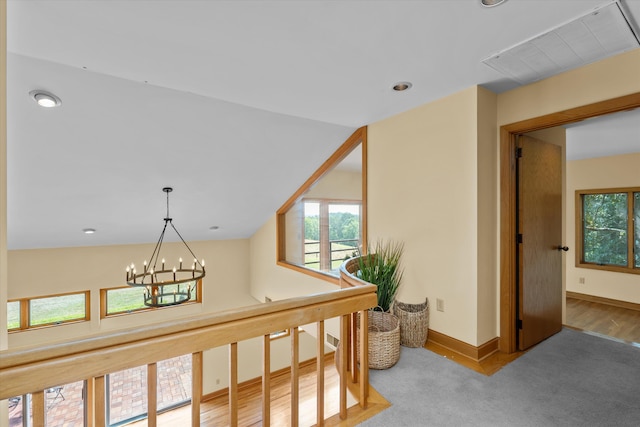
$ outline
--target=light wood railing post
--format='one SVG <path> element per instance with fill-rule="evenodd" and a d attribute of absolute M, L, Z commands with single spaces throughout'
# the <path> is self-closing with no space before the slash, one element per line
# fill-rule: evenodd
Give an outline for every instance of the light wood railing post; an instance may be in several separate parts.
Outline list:
<path fill-rule="evenodd" d="M 351 381 L 356 384 L 358 380 L 358 342 L 357 325 L 358 313 L 356 312 L 350 314 L 349 317 L 350 320 L 349 325 L 348 336 L 347 341 L 349 345 L 349 364 L 347 368 L 351 374 Z"/>
<path fill-rule="evenodd" d="M 95 382 L 93 377 L 92 377 L 85 380 L 84 395 L 84 399 L 86 411 L 86 427 L 94 427 L 95 425 L 94 417 L 95 401 Z"/>
<path fill-rule="evenodd" d="M 94 407 L 95 427 L 106 427 L 106 399 L 105 380 L 105 376 L 99 376 L 94 378 L 94 394 L 95 398 L 94 403 L 95 403 Z"/>
<path fill-rule="evenodd" d="M 317 387 L 316 393 L 317 405 L 317 419 L 316 423 L 318 427 L 324 426 L 324 382 L 325 378 L 324 373 L 325 368 L 324 341 L 324 320 L 317 322 L 317 379 L 316 383 Z"/>
<path fill-rule="evenodd" d="M 157 423 L 157 363 L 152 363 L 147 365 L 147 415 L 147 421 L 148 427 L 156 427 Z"/>
<path fill-rule="evenodd" d="M 39 391 L 32 394 L 32 406 L 33 426 L 45 426 L 45 391 Z"/>
<path fill-rule="evenodd" d="M 270 392 L 271 384 L 270 380 L 271 378 L 270 355 L 270 345 L 271 341 L 270 334 L 268 334 L 263 336 L 263 364 L 262 368 L 263 372 L 262 377 L 262 425 L 268 427 L 270 426 Z"/>
<path fill-rule="evenodd" d="M 229 344 L 229 422 L 230 426 L 235 427 L 238 425 L 238 363 L 237 359 L 238 353 L 238 346 L 237 341 L 233 343 Z"/>
<path fill-rule="evenodd" d="M 291 328 L 291 419 L 290 426 L 297 427 L 299 422 L 299 331 L 298 326 Z"/>
<path fill-rule="evenodd" d="M 202 392 L 203 376 L 203 352 L 192 353 L 192 384 L 191 411 L 192 427 L 200 427 L 200 408 Z"/>
<path fill-rule="evenodd" d="M 369 371 L 368 362 L 368 347 L 369 349 L 368 340 L 368 311 L 360 311 L 360 334 L 355 338 L 360 340 L 360 373 L 359 377 L 360 385 L 360 399 L 359 403 L 362 408 L 367 408 L 368 386 Z"/>
<path fill-rule="evenodd" d="M 341 362 L 340 371 L 340 419 L 346 419 L 347 415 L 347 377 L 348 373 L 346 368 L 348 364 L 347 359 L 347 344 L 349 329 L 349 321 L 350 315 L 348 314 L 340 317 L 340 342 L 344 345 L 340 345 L 340 355 L 339 357 Z"/>

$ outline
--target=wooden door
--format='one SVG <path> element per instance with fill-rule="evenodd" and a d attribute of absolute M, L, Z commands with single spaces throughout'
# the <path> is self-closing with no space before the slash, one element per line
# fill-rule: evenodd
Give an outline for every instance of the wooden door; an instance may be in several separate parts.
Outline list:
<path fill-rule="evenodd" d="M 518 348 L 523 350 L 532 346 L 560 331 L 562 327 L 562 253 L 560 248 L 562 244 L 562 163 L 560 147 L 531 137 L 519 136 L 518 145 L 517 179 L 518 183 L 517 207 L 518 241 L 518 278 L 517 295 L 519 304 L 517 324 L 518 332 Z"/>

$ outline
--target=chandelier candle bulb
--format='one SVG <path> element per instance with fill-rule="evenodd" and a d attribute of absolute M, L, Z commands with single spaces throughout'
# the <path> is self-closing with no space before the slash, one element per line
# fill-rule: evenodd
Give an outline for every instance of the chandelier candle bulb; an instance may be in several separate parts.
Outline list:
<path fill-rule="evenodd" d="M 165 268 L 165 259 L 163 258 L 161 262 L 162 262 L 162 270 L 166 269 Z"/>
<path fill-rule="evenodd" d="M 173 270 L 173 279 L 175 282 L 176 278 L 176 268 L 174 265 Z"/>
<path fill-rule="evenodd" d="M 182 258 L 179 258 L 179 268 L 181 271 L 183 267 L 182 266 Z"/>

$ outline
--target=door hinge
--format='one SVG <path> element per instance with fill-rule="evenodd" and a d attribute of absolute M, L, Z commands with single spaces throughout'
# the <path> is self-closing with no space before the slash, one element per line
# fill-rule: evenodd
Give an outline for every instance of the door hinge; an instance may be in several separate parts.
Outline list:
<path fill-rule="evenodd" d="M 519 232 L 516 236 L 516 243 L 520 244 L 523 243 L 523 235 L 520 233 Z"/>
<path fill-rule="evenodd" d="M 521 147 L 517 147 L 516 150 L 515 154 L 516 158 L 521 158 L 522 156 L 522 149 Z"/>
<path fill-rule="evenodd" d="M 516 325 L 517 329 L 521 329 L 523 328 L 522 321 L 521 319 L 517 319 L 516 321 Z"/>

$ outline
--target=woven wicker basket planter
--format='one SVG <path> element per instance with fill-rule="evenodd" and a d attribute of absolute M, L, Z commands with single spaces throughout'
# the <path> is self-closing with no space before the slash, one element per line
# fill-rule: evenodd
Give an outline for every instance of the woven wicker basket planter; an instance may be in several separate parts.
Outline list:
<path fill-rule="evenodd" d="M 400 324 L 397 317 L 391 313 L 368 310 L 368 315 L 369 347 L 368 351 L 369 365 L 369 369 L 387 369 L 396 364 L 399 359 L 400 353 Z M 360 329 L 360 322 L 358 316 L 358 332 Z M 360 354 L 359 341 L 358 339 L 358 355 Z"/>
<path fill-rule="evenodd" d="M 395 301 L 392 307 L 393 314 L 398 317 L 400 325 L 400 329 L 401 345 L 408 347 L 420 347 L 424 346 L 428 337 L 429 313 L 428 298 L 423 304 L 409 304 Z"/>

